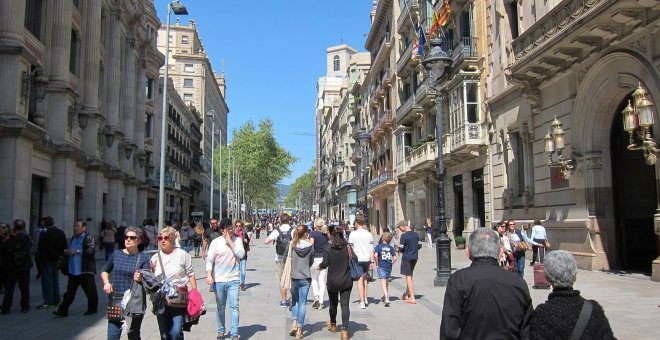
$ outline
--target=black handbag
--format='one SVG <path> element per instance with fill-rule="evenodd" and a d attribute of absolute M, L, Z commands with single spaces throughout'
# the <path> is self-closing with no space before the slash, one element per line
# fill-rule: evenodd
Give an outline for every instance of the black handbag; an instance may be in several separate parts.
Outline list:
<path fill-rule="evenodd" d="M 122 309 L 121 304 L 123 298 L 123 294 L 119 295 L 118 294 L 110 293 L 109 296 L 108 305 L 106 309 L 106 316 L 109 321 L 122 321 L 124 318 L 123 314 L 124 314 Z"/>

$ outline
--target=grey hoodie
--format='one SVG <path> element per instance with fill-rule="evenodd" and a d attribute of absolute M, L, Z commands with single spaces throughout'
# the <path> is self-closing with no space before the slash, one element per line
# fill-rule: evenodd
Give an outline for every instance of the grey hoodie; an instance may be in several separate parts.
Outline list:
<path fill-rule="evenodd" d="M 303 240 L 298 243 L 292 255 L 291 266 L 291 279 L 310 279 L 311 275 L 310 268 L 314 261 L 313 254 L 313 245 L 306 240 Z"/>

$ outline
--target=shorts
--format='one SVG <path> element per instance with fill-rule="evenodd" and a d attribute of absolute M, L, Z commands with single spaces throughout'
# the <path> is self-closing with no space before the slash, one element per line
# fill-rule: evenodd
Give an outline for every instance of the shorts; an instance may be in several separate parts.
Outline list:
<path fill-rule="evenodd" d="M 284 261 L 276 261 L 275 264 L 278 281 L 281 281 L 281 277 L 283 273 L 284 269 L 285 263 Z"/>
<path fill-rule="evenodd" d="M 367 261 L 365 262 L 358 262 L 358 267 L 361 269 L 362 273 L 361 275 L 366 275 L 369 271 L 370 263 L 372 262 Z"/>
<path fill-rule="evenodd" d="M 377 269 L 378 277 L 381 279 L 385 279 L 389 280 L 391 277 L 391 268 L 387 269 L 379 267 Z"/>
<path fill-rule="evenodd" d="M 417 260 L 412 260 L 402 259 L 401 266 L 401 275 L 406 276 L 412 276 L 417 262 Z"/>

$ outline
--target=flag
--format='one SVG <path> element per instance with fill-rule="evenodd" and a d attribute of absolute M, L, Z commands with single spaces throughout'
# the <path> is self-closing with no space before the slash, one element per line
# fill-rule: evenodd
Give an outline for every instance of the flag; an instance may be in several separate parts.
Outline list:
<path fill-rule="evenodd" d="M 439 27 L 445 26 L 449 18 L 451 13 L 451 9 L 448 0 L 444 0 L 444 1 L 440 9 L 439 15 L 436 9 L 434 4 L 433 8 L 432 19 L 430 31 L 430 36 L 434 36 L 435 33 Z"/>
<path fill-rule="evenodd" d="M 419 26 L 416 31 L 415 43 L 414 44 L 412 52 L 412 59 L 415 60 L 419 60 L 423 57 L 424 53 L 424 46 L 426 42 L 426 39 L 424 31 L 422 26 Z"/>

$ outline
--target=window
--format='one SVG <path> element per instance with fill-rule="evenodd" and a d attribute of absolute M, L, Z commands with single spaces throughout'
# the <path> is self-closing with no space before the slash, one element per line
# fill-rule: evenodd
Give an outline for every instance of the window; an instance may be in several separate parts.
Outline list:
<path fill-rule="evenodd" d="M 194 65 L 192 64 L 184 64 L 184 72 L 194 72 Z"/>
<path fill-rule="evenodd" d="M 44 2 L 41 0 L 27 0 L 25 12 L 24 23 L 25 28 L 29 30 L 36 38 L 40 39 L 41 31 L 42 4 Z"/>
<path fill-rule="evenodd" d="M 182 38 L 181 43 L 184 44 L 188 44 L 189 42 L 189 37 L 186 35 L 182 35 Z"/>
<path fill-rule="evenodd" d="M 183 83 L 184 88 L 192 88 L 193 86 L 193 79 L 191 78 L 185 78 L 184 81 L 184 85 Z"/>
<path fill-rule="evenodd" d="M 171 44 L 173 40 L 173 36 L 171 35 L 169 35 L 168 38 L 168 42 Z"/>
<path fill-rule="evenodd" d="M 514 39 L 518 37 L 519 36 L 518 19 L 518 5 L 517 1 L 510 1 L 508 6 L 508 10 L 507 13 L 509 16 L 509 21 L 511 32 L 512 38 Z"/>
<path fill-rule="evenodd" d="M 145 114 L 145 127 L 144 134 L 145 138 L 150 138 L 152 137 L 153 125 L 153 119 L 152 115 L 148 114 Z"/>
<path fill-rule="evenodd" d="M 478 83 L 474 82 L 470 82 L 465 84 L 466 98 L 465 102 L 467 114 L 467 123 L 479 123 L 479 108 Z"/>
<path fill-rule="evenodd" d="M 510 164 L 509 175 L 510 181 L 509 185 L 513 188 L 515 196 L 522 197 L 527 191 L 531 194 L 534 188 L 532 184 L 534 180 L 533 167 L 533 153 L 532 144 L 530 140 L 526 125 L 523 125 L 522 131 L 512 132 L 510 133 L 509 142 L 511 149 L 511 155 L 513 158 Z"/>
<path fill-rule="evenodd" d="M 471 31 L 471 19 L 470 12 L 468 10 L 461 12 L 460 18 L 460 22 L 461 28 L 460 26 L 461 37 L 464 38 L 470 37 L 472 36 Z"/>
<path fill-rule="evenodd" d="M 333 59 L 333 70 L 335 71 L 339 71 L 340 69 L 340 57 L 338 56 L 334 56 Z"/>
<path fill-rule="evenodd" d="M 184 94 L 184 99 L 183 97 L 184 103 L 185 101 L 187 105 L 188 104 L 193 101 L 193 95 L 191 94 Z"/>
<path fill-rule="evenodd" d="M 147 99 L 153 99 L 153 79 L 147 77 L 145 80 L 145 94 Z"/>
<path fill-rule="evenodd" d="M 78 39 L 77 34 L 73 29 L 71 32 L 70 60 L 70 66 L 69 71 L 74 74 L 76 74 L 77 61 L 78 47 Z"/>

